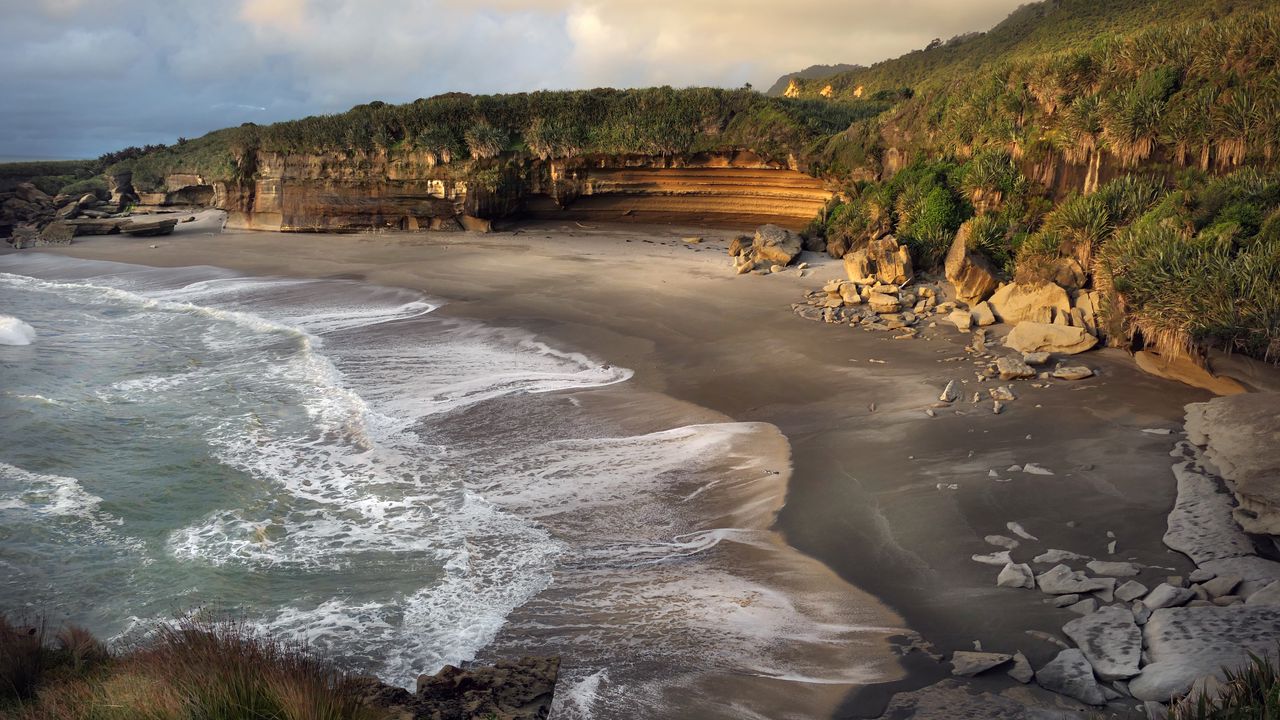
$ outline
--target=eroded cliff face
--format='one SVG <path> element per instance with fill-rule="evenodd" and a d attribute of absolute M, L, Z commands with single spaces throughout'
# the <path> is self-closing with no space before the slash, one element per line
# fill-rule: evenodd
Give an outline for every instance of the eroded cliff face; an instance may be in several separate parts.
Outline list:
<path fill-rule="evenodd" d="M 300 155 L 261 152 L 239 161 L 240 181 L 210 182 L 196 175 L 172 175 L 167 179 L 165 192 L 142 196 L 143 204 L 203 204 L 228 210 L 228 227 L 259 230 L 340 232 L 373 229 L 418 230 L 476 226 L 476 218 L 489 220 L 512 217 L 573 220 L 666 222 L 733 227 L 771 222 L 797 228 L 809 222 L 834 195 L 821 180 L 748 152 L 723 152 L 678 156 L 604 156 L 543 160 L 523 155 L 440 164 L 430 153 Z"/>

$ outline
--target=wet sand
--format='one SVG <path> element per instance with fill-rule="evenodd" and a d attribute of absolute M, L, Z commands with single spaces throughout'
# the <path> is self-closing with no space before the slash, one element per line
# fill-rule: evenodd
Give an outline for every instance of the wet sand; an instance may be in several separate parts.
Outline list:
<path fill-rule="evenodd" d="M 165 238 L 88 238 L 44 252 L 157 266 L 216 265 L 254 274 L 308 277 L 346 277 L 420 290 L 451 300 L 438 312 L 532 330 L 562 348 L 578 350 L 636 370 L 631 383 L 736 421 L 775 424 L 791 443 L 792 477 L 778 528 L 789 542 L 886 606 L 877 610 L 886 625 L 916 630 L 941 654 L 972 649 L 976 639 L 989 651 L 1024 651 L 1036 668 L 1054 656 L 1057 647 L 1024 634 L 1033 629 L 1057 635 L 1073 614 L 1042 602 L 1042 594 L 995 588 L 996 567 L 974 563 L 969 556 L 999 550 L 982 540 L 1015 520 L 1042 540 L 1035 546 L 1062 548 L 1110 559 L 1136 559 L 1185 572 L 1191 565 L 1160 543 L 1175 491 L 1167 457 L 1174 438 L 1141 432 L 1147 428 L 1180 429 L 1183 404 L 1207 399 L 1209 394 L 1142 374 L 1118 351 L 1093 352 L 1078 358 L 1100 372 L 1096 378 L 1039 389 L 1018 383 L 1018 398 L 999 415 L 965 400 L 931 418 L 924 413 L 949 379 L 966 380 L 965 397 L 991 384 L 976 384 L 970 360 L 959 360 L 968 337 L 941 323 L 916 340 L 803 321 L 788 306 L 842 270 L 837 262 L 805 254 L 818 267 L 802 279 L 793 271 L 771 276 L 734 276 L 726 254 L 730 232 L 664 227 L 587 227 L 549 222 L 521 227 L 517 233 L 312 235 L 214 232 L 213 220 L 180 226 L 180 232 Z M 893 691 L 917 688 L 945 676 L 949 668 L 920 653 L 910 653 L 896 682 L 843 689 L 836 717 L 876 717 Z M 1000 673 L 973 681 L 977 687 L 995 691 L 1017 685 Z M 1052 477 L 1004 472 L 1010 465 L 1030 462 L 1051 469 Z M 1118 545 L 1115 557 L 1107 555 L 1110 531 Z"/>

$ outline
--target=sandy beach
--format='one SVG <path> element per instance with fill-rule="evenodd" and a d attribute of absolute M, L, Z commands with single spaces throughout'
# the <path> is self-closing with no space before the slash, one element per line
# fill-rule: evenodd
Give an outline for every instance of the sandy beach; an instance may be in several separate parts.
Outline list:
<path fill-rule="evenodd" d="M 842 271 L 838 261 L 805 253 L 811 269 L 764 276 L 733 274 L 726 251 L 733 232 L 690 228 L 537 223 L 490 234 L 414 233 L 328 235 L 222 232 L 214 215 L 160 238 L 91 237 L 42 252 L 163 267 L 213 265 L 255 275 L 351 279 L 422 291 L 449 301 L 438 313 L 531 331 L 553 344 L 632 369 L 631 389 L 672 398 L 691 416 L 775 425 L 790 443 L 791 478 L 777 528 L 792 546 L 824 564 L 889 627 L 917 632 L 930 651 L 947 656 L 957 650 L 1022 651 L 1038 668 L 1060 649 L 1026 631 L 1056 635 L 1072 614 L 1043 601 L 1047 596 L 995 587 L 996 567 L 972 561 L 970 556 L 998 551 L 983 537 L 1008 534 L 1014 522 L 1039 539 L 1025 547 L 1063 548 L 1097 557 L 1165 567 L 1156 574 L 1183 574 L 1192 565 L 1160 542 L 1175 493 L 1168 457 L 1174 438 L 1151 430 L 1180 432 L 1184 404 L 1209 399 L 1208 393 L 1142 374 L 1119 350 L 1094 351 L 1079 358 L 1098 373 L 1088 380 L 1018 387 L 1019 398 L 1000 414 L 964 400 L 932 417 L 925 413 L 949 380 L 961 381 L 966 399 L 980 388 L 964 348 L 969 338 L 943 322 L 912 340 L 893 340 L 890 334 L 803 321 L 788 306 Z M 822 693 L 837 717 L 877 717 L 893 692 L 916 689 L 948 676 L 949 668 L 928 655 L 909 631 L 885 634 L 903 655 L 900 668 L 883 671 L 894 682 L 844 686 Z M 652 406 L 616 403 L 609 411 L 628 429 L 646 433 L 662 425 Z M 1054 697 L 997 673 L 975 679 L 975 686 L 993 692 Z M 1052 476 L 1007 471 L 1028 462 L 1048 469 Z M 612 395 L 597 390 L 590 401 L 608 405 Z"/>

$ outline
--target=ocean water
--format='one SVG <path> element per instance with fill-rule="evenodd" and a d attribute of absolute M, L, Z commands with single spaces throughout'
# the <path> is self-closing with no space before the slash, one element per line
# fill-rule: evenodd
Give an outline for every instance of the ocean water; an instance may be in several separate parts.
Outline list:
<path fill-rule="evenodd" d="M 449 663 L 533 654 L 560 654 L 564 659 L 554 718 L 815 717 L 846 687 L 887 678 L 891 666 L 878 613 L 821 565 L 790 550 L 770 528 L 787 490 L 786 440 L 770 425 L 739 423 L 673 425 L 634 436 L 612 421 L 620 406 L 644 413 L 646 400 L 628 395 L 629 369 L 549 346 L 528 332 L 441 316 L 442 299 L 349 281 L 253 278 L 210 267 L 161 269 L 25 254 L 0 257 L 0 312 L 35 328 L 34 343 L 0 348 L 0 609 L 75 621 L 110 639 L 126 640 L 157 622 L 194 610 L 242 619 L 273 634 L 306 640 L 347 668 L 410 687 L 417 675 Z"/>

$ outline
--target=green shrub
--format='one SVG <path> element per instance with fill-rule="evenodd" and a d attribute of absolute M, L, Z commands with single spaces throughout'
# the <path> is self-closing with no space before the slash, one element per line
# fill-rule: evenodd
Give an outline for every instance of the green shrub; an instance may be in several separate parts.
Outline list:
<path fill-rule="evenodd" d="M 1216 692 L 1210 693 L 1202 692 L 1170 704 L 1170 720 L 1280 720 L 1280 669 L 1272 658 L 1267 656 L 1260 657 L 1250 653 L 1251 662 L 1243 669 L 1236 671 L 1229 670 L 1225 672 L 1225 682 L 1221 683 Z"/>

